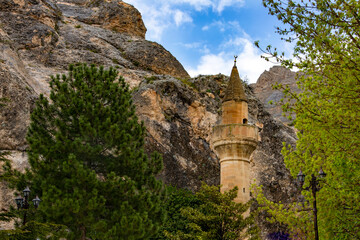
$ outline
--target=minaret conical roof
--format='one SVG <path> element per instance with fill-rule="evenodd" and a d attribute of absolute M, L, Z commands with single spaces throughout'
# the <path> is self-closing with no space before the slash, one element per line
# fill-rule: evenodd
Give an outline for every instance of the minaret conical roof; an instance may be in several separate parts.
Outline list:
<path fill-rule="evenodd" d="M 236 61 L 235 59 L 235 63 L 232 69 L 232 71 L 230 77 L 230 78 L 227 89 L 226 88 L 224 99 L 223 97 L 223 102 L 228 101 L 234 100 L 235 101 L 246 101 L 247 103 L 247 98 L 241 81 L 240 78 L 236 65 Z"/>

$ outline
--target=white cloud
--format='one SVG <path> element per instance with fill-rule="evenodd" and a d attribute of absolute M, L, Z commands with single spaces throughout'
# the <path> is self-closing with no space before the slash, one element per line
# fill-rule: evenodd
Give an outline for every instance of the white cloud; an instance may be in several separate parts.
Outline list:
<path fill-rule="evenodd" d="M 124 0 L 128 3 L 134 6 L 139 10 L 142 15 L 144 23 L 148 30 L 147 34 L 147 38 L 156 41 L 160 41 L 163 33 L 166 29 L 174 26 L 175 25 L 178 27 L 184 24 L 192 22 L 192 18 L 190 14 L 191 11 L 201 11 L 209 9 L 220 14 L 227 7 L 240 7 L 244 4 L 245 0 L 155 0 L 151 1 L 147 0 Z M 184 12 L 183 9 L 184 7 L 190 10 L 188 12 Z"/>
<path fill-rule="evenodd" d="M 201 42 L 195 42 L 191 43 L 188 43 L 182 44 L 183 46 L 190 49 L 194 48 L 198 49 L 197 48 L 201 47 L 202 43 L 201 45 Z"/>
<path fill-rule="evenodd" d="M 200 52 L 202 54 L 208 54 L 210 53 L 210 49 L 208 48 L 207 44 L 204 44 L 204 42 L 194 42 L 190 43 L 179 43 L 179 45 L 184 47 L 188 49 L 194 49 L 196 51 Z"/>
<path fill-rule="evenodd" d="M 149 1 L 143 0 L 126 0 L 126 2 L 132 5 L 139 10 L 142 15 L 143 20 L 147 29 L 147 38 L 149 38 L 156 41 L 160 41 L 162 35 L 164 30 L 172 24 L 174 20 L 173 17 L 174 10 L 170 8 L 170 5 L 165 3 L 163 4 L 158 4 L 162 2 L 160 0 L 159 3 L 153 3 Z"/>
<path fill-rule="evenodd" d="M 214 0 L 168 0 L 168 2 L 170 2 L 175 5 L 186 4 L 192 6 L 197 11 L 201 11 L 206 8 L 215 6 L 214 5 Z"/>
<path fill-rule="evenodd" d="M 194 68 L 188 67 L 188 72 L 190 76 L 194 77 L 200 74 L 206 75 L 209 74 L 215 74 L 222 73 L 228 75 L 229 75 L 229 71 L 231 70 L 232 64 L 232 60 L 223 52 L 222 52 L 218 54 L 207 54 L 202 56 L 200 60 L 200 64 Z"/>
<path fill-rule="evenodd" d="M 210 26 L 208 25 L 206 25 L 202 27 L 202 31 L 206 31 L 210 29 Z"/>
<path fill-rule="evenodd" d="M 224 8 L 238 4 L 241 6 L 246 2 L 242 0 L 219 0 L 217 4 L 216 9 L 218 12 L 222 12 L 224 9 Z"/>
<path fill-rule="evenodd" d="M 227 26 L 225 22 L 223 21 L 219 21 L 220 20 L 216 21 L 213 21 L 211 24 L 203 26 L 202 29 L 204 31 L 206 31 L 210 29 L 210 28 L 214 28 L 214 27 L 218 29 L 219 31 L 224 32 Z"/>
<path fill-rule="evenodd" d="M 188 22 L 192 22 L 192 18 L 186 13 L 179 10 L 175 10 L 174 19 L 174 20 L 176 24 L 176 26 L 179 26 L 183 24 L 184 23 Z"/>
<path fill-rule="evenodd" d="M 265 69 L 269 69 L 273 64 L 266 61 L 260 57 L 261 55 L 260 51 L 254 46 L 250 39 L 242 37 L 231 39 L 231 40 L 223 44 L 224 50 L 219 53 L 215 54 L 206 54 L 201 57 L 199 65 L 195 67 L 186 67 L 189 73 L 192 77 L 196 76 L 200 74 L 216 74 L 221 73 L 226 75 L 230 74 L 234 59 L 234 55 L 238 55 L 237 62 L 237 66 L 239 73 L 242 77 L 248 77 L 249 82 L 253 83 L 257 81 L 257 79 L 264 70 Z"/>
<path fill-rule="evenodd" d="M 221 13 L 226 7 L 233 6 L 237 6 L 235 5 L 242 6 L 245 2 L 245 0 L 168 0 L 168 2 L 172 2 L 174 4 L 178 4 L 182 3 L 184 4 L 188 4 L 194 7 L 197 11 L 200 11 L 206 8 L 212 7 L 213 11 L 218 11 L 216 12 Z"/>
<path fill-rule="evenodd" d="M 273 65 L 260 58 L 261 52 L 254 46 L 250 37 L 241 28 L 240 23 L 236 21 L 228 22 L 218 20 L 203 26 L 201 30 L 206 31 L 216 27 L 221 32 L 234 34 L 242 37 L 235 37 L 226 42 L 222 43 L 217 51 L 210 50 L 205 41 L 200 43 L 184 44 L 183 47 L 192 48 L 202 54 L 198 66 L 185 66 L 191 76 L 195 76 L 201 74 L 215 74 L 222 73 L 226 75 L 230 74 L 233 63 L 233 56 L 237 54 L 238 56 L 237 64 L 240 75 L 248 78 L 250 82 L 255 82 L 262 72 Z M 191 13 L 195 11 L 213 11 L 220 15 L 225 8 L 232 7 L 242 7 L 246 0 L 155 0 L 151 1 L 147 0 L 124 0 L 135 6 L 141 13 L 145 24 L 148 30 L 147 34 L 147 38 L 152 40 L 161 42 L 162 35 L 166 29 L 183 26 L 184 24 L 188 24 L 193 21 Z"/>
<path fill-rule="evenodd" d="M 215 28 L 222 32 L 229 31 L 227 30 L 234 31 L 242 32 L 242 29 L 239 22 L 237 21 L 228 21 L 228 22 L 217 20 L 218 21 L 214 21 L 211 23 L 202 27 L 202 30 L 205 31 L 206 31 L 212 28 Z"/>

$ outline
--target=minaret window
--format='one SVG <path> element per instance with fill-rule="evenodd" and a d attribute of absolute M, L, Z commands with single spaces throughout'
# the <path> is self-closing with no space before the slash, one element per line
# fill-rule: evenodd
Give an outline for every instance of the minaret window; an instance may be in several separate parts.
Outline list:
<path fill-rule="evenodd" d="M 245 117 L 243 120 L 243 124 L 247 124 L 248 122 L 248 121 Z"/>

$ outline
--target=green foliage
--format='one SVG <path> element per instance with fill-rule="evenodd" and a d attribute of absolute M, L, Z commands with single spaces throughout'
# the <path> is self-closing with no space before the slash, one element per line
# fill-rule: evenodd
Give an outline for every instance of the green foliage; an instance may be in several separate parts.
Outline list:
<path fill-rule="evenodd" d="M 5 106 L 8 101 L 9 103 L 9 99 L 5 98 L 0 98 L 0 107 L 4 107 Z"/>
<path fill-rule="evenodd" d="M 177 239 L 181 240 L 192 239 L 217 240 L 243 239 L 247 237 L 247 239 L 258 239 L 258 229 L 254 224 L 253 215 L 244 218 L 249 208 L 250 203 L 245 204 L 237 203 L 233 201 L 237 195 L 237 187 L 227 192 L 221 194 L 219 186 L 210 186 L 203 184 L 199 192 L 195 194 L 197 200 L 193 206 L 185 206 L 180 209 L 182 222 L 181 228 L 174 229 L 171 231 L 164 231 L 165 235 L 168 239 Z M 183 223 L 186 223 L 185 229 Z M 184 201 L 187 205 L 188 201 Z"/>
<path fill-rule="evenodd" d="M 0 231 L 0 239 L 5 240 L 32 240 L 37 239 L 41 240 L 44 239 L 53 240 L 57 240 L 61 238 L 61 236 L 67 235 L 66 234 L 66 230 L 64 226 L 59 225 L 55 224 L 41 223 L 33 221 L 29 221 L 26 225 L 21 227 L 14 230 L 4 230 Z"/>
<path fill-rule="evenodd" d="M 153 76 L 147 77 L 145 77 L 146 83 L 147 83 L 150 84 L 148 83 L 152 84 L 156 79 L 157 81 L 158 77 L 154 75 Z"/>
<path fill-rule="evenodd" d="M 1 168 L 0 173 L 0 182 L 4 182 L 4 181 L 8 182 L 12 182 L 12 181 L 14 177 L 17 173 L 17 171 L 13 170 L 11 166 L 11 162 L 7 157 L 9 154 L 9 152 L 5 151 L 0 151 L 0 164 Z M 7 105 L 5 104 L 10 100 L 6 98 L 0 98 L 0 109 Z"/>
<path fill-rule="evenodd" d="M 10 210 L 2 209 L 0 213 L 0 221 L 7 222 L 14 221 L 15 223 L 16 229 L 8 230 L 0 230 L 0 239 L 9 240 L 16 240 L 20 239 L 24 240 L 43 239 L 59 239 L 60 237 L 65 235 L 65 227 L 61 225 L 54 224 L 48 223 L 41 223 L 34 221 L 28 221 L 24 226 L 19 223 L 23 220 L 24 214 L 33 219 L 36 212 L 34 208 L 27 209 L 17 210 L 10 206 Z M 5 183 L 6 182 L 8 186 L 14 188 L 15 184 L 23 177 L 20 172 L 12 168 L 11 161 L 7 158 L 10 153 L 3 150 L 0 154 L 0 163 L 1 167 L 0 174 L 0 183 Z M 0 98 L 0 107 L 4 107 L 9 100 L 5 98 Z"/>
<path fill-rule="evenodd" d="M 178 78 L 178 80 L 179 80 L 184 84 L 190 87 L 191 88 L 195 89 L 194 90 L 198 91 L 198 90 L 195 84 L 188 79 L 184 78 Z"/>
<path fill-rule="evenodd" d="M 293 54 L 296 61 L 284 59 L 285 53 L 280 54 L 269 45 L 266 49 L 266 59 L 272 57 L 281 62 L 284 66 L 291 67 L 295 66 L 306 74 L 299 76 L 298 85 L 303 92 L 296 94 L 285 86 L 277 85 L 276 88 L 284 90 L 286 98 L 283 104 L 283 110 L 289 114 L 296 113 L 295 127 L 299 130 L 296 150 L 286 145 L 283 150 L 286 164 L 295 178 L 300 169 L 307 175 L 305 186 L 310 182 L 311 173 L 316 175 L 321 167 L 327 174 L 326 180 L 318 194 L 318 212 L 320 239 L 360 239 L 360 233 L 360 161 L 360 34 L 360 20 L 359 16 L 360 2 L 351 0 L 337 1 L 322 0 L 310 1 L 293 1 L 263 0 L 264 6 L 268 8 L 270 14 L 275 15 L 285 24 L 285 28 L 278 28 L 278 33 L 284 36 L 285 41 L 296 43 Z M 302 239 L 311 239 L 314 233 L 311 226 L 312 220 L 303 222 L 303 219 L 312 219 L 310 210 L 305 218 L 297 206 L 286 206 L 290 211 L 279 211 L 281 204 L 274 205 L 270 204 L 279 210 L 272 212 L 274 219 L 287 224 L 295 235 L 300 230 L 304 235 Z M 301 209 L 308 209 L 313 197 L 306 191 L 302 191 L 307 200 Z"/>
<path fill-rule="evenodd" d="M 312 231 L 313 225 L 313 221 L 312 210 L 309 205 L 302 202 L 294 202 L 290 204 L 284 204 L 280 202 L 276 203 L 269 200 L 265 197 L 262 191 L 262 187 L 256 187 L 252 190 L 256 195 L 256 199 L 259 205 L 261 206 L 258 210 L 258 212 L 265 211 L 270 215 L 266 220 L 270 223 L 274 223 L 279 222 L 285 224 L 288 230 L 295 239 L 314 239 L 314 232 Z"/>
<path fill-rule="evenodd" d="M 18 181 L 18 180 L 21 175 L 22 174 L 18 171 L 12 168 L 12 166 L 11 162 L 7 157 L 10 153 L 6 151 L 2 151 L 1 153 L 0 151 L 0 164 L 1 168 L 0 173 L 0 182 L 7 182 L 9 186 L 10 187 L 14 187 Z"/>
<path fill-rule="evenodd" d="M 131 61 L 134 66 L 139 67 L 140 66 L 140 62 L 139 62 L 135 60 L 131 60 Z"/>
<path fill-rule="evenodd" d="M 30 148 L 29 161 L 31 167 L 24 176 L 24 182 L 43 200 L 38 210 L 39 221 L 66 225 L 69 231 L 68 239 L 85 239 L 85 237 L 93 239 L 147 239 L 156 234 L 164 219 L 165 211 L 162 206 L 165 195 L 163 184 L 154 177 L 162 168 L 162 158 L 155 152 L 150 158 L 143 151 L 145 127 L 138 120 L 131 98 L 131 92 L 128 86 L 113 68 L 106 70 L 102 67 L 80 65 L 70 66 L 68 75 L 52 77 L 50 83 L 51 91 L 49 100 L 41 94 L 31 115 L 31 122 L 27 137 Z M 22 189 L 21 183 L 17 189 Z"/>
<path fill-rule="evenodd" d="M 120 65 L 120 63 L 118 59 L 114 58 L 113 60 L 112 58 L 112 62 L 115 64 Z"/>
<path fill-rule="evenodd" d="M 167 219 L 160 230 L 158 235 L 154 239 L 160 240 L 161 239 L 169 239 L 163 234 L 165 233 L 169 234 L 169 233 L 173 234 L 179 231 L 186 231 L 186 227 L 189 222 L 189 220 L 181 214 L 181 209 L 186 207 L 190 207 L 197 208 L 200 203 L 199 199 L 189 190 L 174 188 L 176 187 L 169 186 L 167 189 L 168 196 L 165 204 L 167 213 Z"/>
<path fill-rule="evenodd" d="M 99 53 L 101 52 L 97 49 L 93 47 L 89 47 L 88 49 L 87 47 L 87 50 L 93 53 Z"/>

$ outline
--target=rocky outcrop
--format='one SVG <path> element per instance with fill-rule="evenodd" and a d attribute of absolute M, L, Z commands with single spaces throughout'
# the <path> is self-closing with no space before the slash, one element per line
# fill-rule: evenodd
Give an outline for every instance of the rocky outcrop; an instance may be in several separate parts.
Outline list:
<path fill-rule="evenodd" d="M 49 94 L 48 76 L 64 73 L 70 63 L 83 62 L 115 67 L 134 90 L 133 97 L 139 118 L 144 122 L 147 129 L 146 150 L 150 152 L 155 150 L 163 154 L 164 169 L 159 176 L 165 182 L 179 187 L 196 190 L 204 180 L 207 184 L 219 184 L 219 163 L 210 143 L 211 128 L 220 120 L 221 112 L 220 104 L 229 78 L 223 75 L 203 76 L 191 79 L 178 61 L 159 44 L 144 40 L 146 30 L 136 9 L 121 1 L 55 0 L 0 0 L 0 97 L 6 97 L 9 101 L 6 106 L 0 109 L 0 150 L 11 150 L 11 158 L 17 168 L 22 170 L 27 166 L 25 137 L 30 113 L 39 94 Z M 292 184 L 292 179 L 285 167 L 280 153 L 283 141 L 294 144 L 296 140 L 294 131 L 271 116 L 262 103 L 253 93 L 260 94 L 261 90 L 259 81 L 255 88 L 246 87 L 245 91 L 249 102 L 249 123 L 259 125 L 261 141 L 251 158 L 252 176 L 258 184 L 263 185 L 265 194 L 271 199 L 285 202 L 297 193 Z M 5 208 L 11 200 L 5 186 L 1 184 L 0 189 L 2 198 L 0 207 Z M 269 76 L 275 79 L 277 75 L 270 70 Z M 270 91 L 264 90 L 267 94 L 271 95 Z"/>
<path fill-rule="evenodd" d="M 70 63 L 79 62 L 84 62 L 117 67 L 119 71 L 133 87 L 138 85 L 143 77 L 155 73 L 172 75 L 178 77 L 189 77 L 180 63 L 166 50 L 159 44 L 147 41 L 143 37 L 145 30 L 138 11 L 131 6 L 121 1 L 69 1 L 42 1 L 0 0 L 0 63 L 1 69 L 0 96 L 9 98 L 10 102 L 2 112 L 1 119 L 4 123 L 0 131 L 0 148 L 24 149 L 24 138 L 30 110 L 30 106 L 35 96 L 41 93 L 48 94 L 49 90 L 48 84 L 49 76 L 65 72 Z M 115 31 L 106 29 L 104 22 L 100 23 L 94 12 L 102 12 L 101 16 L 106 16 L 105 9 L 109 10 L 109 16 L 115 15 L 125 18 L 118 22 L 126 24 L 129 29 L 119 32 L 121 28 Z M 137 33 L 131 29 L 137 29 L 141 34 L 130 35 L 127 33 Z M 119 11 L 120 14 L 116 14 L 112 11 Z M 94 19 L 95 23 L 89 20 Z"/>
<path fill-rule="evenodd" d="M 298 92 L 300 91 L 296 83 L 296 78 L 298 73 L 292 71 L 284 67 L 280 66 L 273 66 L 269 71 L 265 71 L 261 74 L 256 83 L 252 85 L 255 94 L 260 100 L 264 105 L 266 110 L 275 118 L 287 124 L 291 124 L 292 121 L 289 121 L 287 117 L 283 116 L 283 112 L 280 104 L 278 104 L 284 96 L 283 92 L 280 90 L 274 90 L 272 85 L 281 84 L 284 86 L 289 86 L 293 91 Z"/>
<path fill-rule="evenodd" d="M 144 122 L 148 132 L 148 136 L 146 140 L 146 147 L 149 152 L 155 150 L 162 153 L 164 162 L 164 169 L 160 176 L 166 183 L 176 186 L 193 190 L 197 189 L 203 180 L 209 184 L 219 184 L 219 164 L 216 156 L 210 147 L 209 143 L 212 126 L 214 125 L 218 118 L 217 110 L 219 105 L 219 99 L 210 94 L 197 92 L 195 83 L 190 82 L 183 82 L 177 79 L 164 76 L 152 76 L 151 80 L 146 80 L 140 85 L 139 89 L 134 95 L 134 100 L 139 118 Z"/>
<path fill-rule="evenodd" d="M 103 28 L 122 33 L 126 33 L 132 36 L 139 37 L 145 40 L 146 29 L 141 16 L 138 10 L 132 6 L 126 3 L 121 1 L 87 0 L 78 1 L 70 0 L 65 0 L 63 1 L 58 1 L 56 5 L 64 16 L 75 19 L 81 22 L 91 25 L 98 25 Z"/>
<path fill-rule="evenodd" d="M 229 78 L 223 75 L 209 76 L 202 76 L 186 81 L 180 81 L 176 79 L 156 75 L 142 82 L 139 89 L 134 95 L 134 102 L 137 107 L 137 113 L 145 123 L 149 133 L 147 141 L 147 147 L 152 150 L 156 150 L 164 154 L 165 169 L 162 176 L 165 181 L 180 187 L 195 189 L 200 185 L 200 180 L 205 180 L 209 183 L 219 183 L 218 161 L 209 143 L 213 126 L 220 121 L 221 112 L 221 100 Z M 297 190 L 291 186 L 292 180 L 284 165 L 281 151 L 283 142 L 294 145 L 296 141 L 296 135 L 293 129 L 274 119 L 265 109 L 263 103 L 253 94 L 252 88 L 246 87 L 246 93 L 249 103 L 249 123 L 259 126 L 261 141 L 251 157 L 252 172 L 252 179 L 256 179 L 257 183 L 264 186 L 265 192 L 272 200 L 285 202 L 293 197 Z"/>
<path fill-rule="evenodd" d="M 142 70 L 159 74 L 167 74 L 178 77 L 190 77 L 179 62 L 159 44 L 147 41 L 144 38 L 146 29 L 137 10 L 131 6 L 121 1 L 78 1 L 74 0 L 60 1 L 43 0 L 39 1 L 1 0 L 0 14 L 1 26 L 1 43 L 10 46 L 15 50 L 25 65 L 31 65 L 31 62 L 35 62 L 39 65 L 27 71 L 35 75 L 39 73 L 39 69 L 45 72 L 47 67 L 56 68 L 56 72 L 66 69 L 69 63 L 79 61 L 106 65 L 117 66 L 121 69 Z M 120 19 L 111 21 L 110 15 Z"/>
<path fill-rule="evenodd" d="M 15 150 L 24 151 L 26 148 L 25 136 L 29 122 L 29 116 L 37 95 L 31 86 L 31 83 L 24 80 L 29 77 L 26 72 L 25 67 L 18 58 L 17 54 L 7 46 L 0 45 L 0 98 L 4 98 L 7 99 L 6 105 L 0 108 L 0 150 Z"/>

